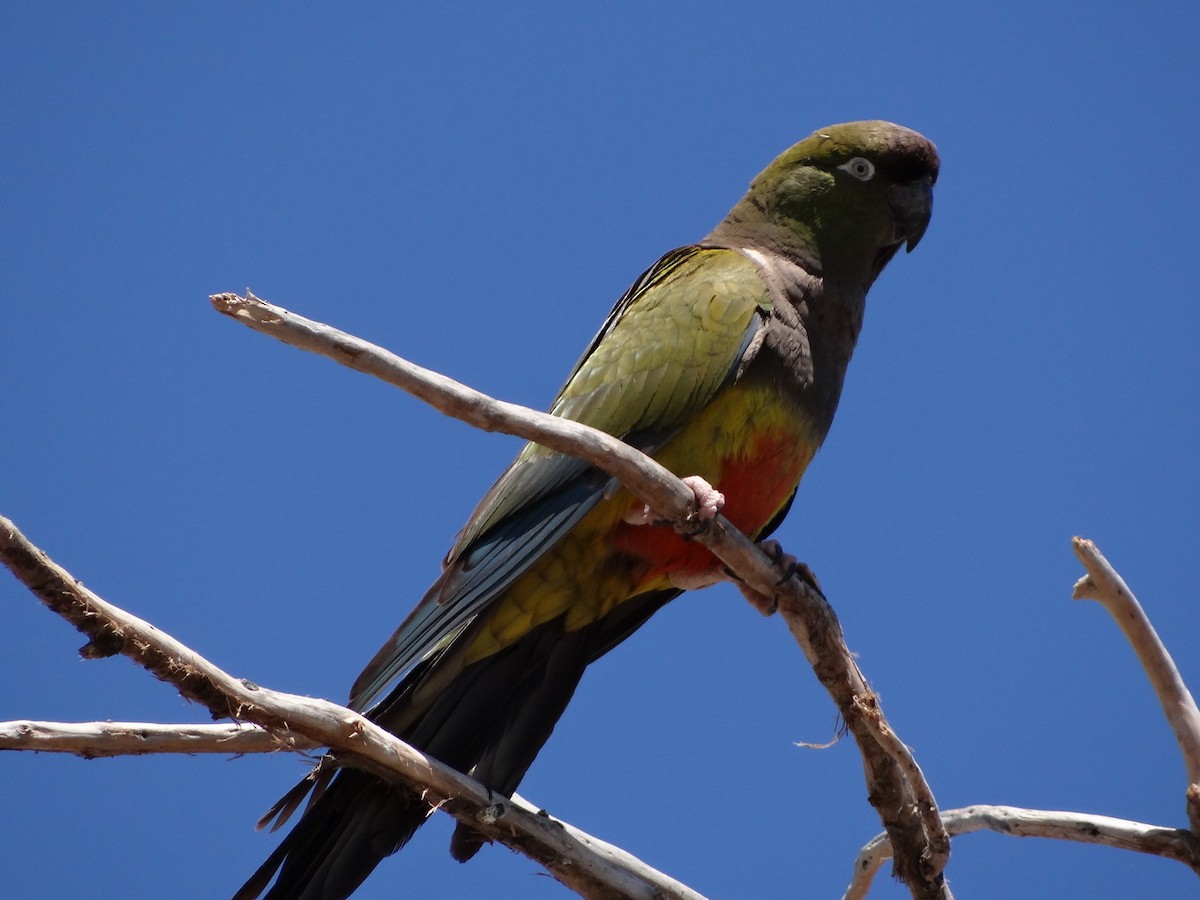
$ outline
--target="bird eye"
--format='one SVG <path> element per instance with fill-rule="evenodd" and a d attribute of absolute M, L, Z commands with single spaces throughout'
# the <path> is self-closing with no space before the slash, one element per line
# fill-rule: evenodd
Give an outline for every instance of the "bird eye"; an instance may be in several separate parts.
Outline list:
<path fill-rule="evenodd" d="M 869 180 L 875 175 L 875 166 L 868 160 L 861 157 L 856 157 L 837 167 L 841 170 L 845 171 L 855 178 L 864 182 Z"/>

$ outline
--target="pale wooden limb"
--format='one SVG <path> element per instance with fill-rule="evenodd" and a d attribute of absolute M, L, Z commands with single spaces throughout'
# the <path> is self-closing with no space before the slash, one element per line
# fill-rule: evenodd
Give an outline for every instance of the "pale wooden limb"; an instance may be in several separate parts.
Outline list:
<path fill-rule="evenodd" d="M 1098 844 L 1176 859 L 1200 873 L 1200 710 L 1146 614 L 1126 583 L 1090 540 L 1077 537 L 1072 541 L 1076 553 L 1088 573 L 1074 586 L 1073 599 L 1093 598 L 1101 603 L 1121 627 L 1147 673 L 1181 748 L 1189 784 L 1186 794 L 1190 831 L 1083 813 L 1033 810 L 1001 806 L 974 806 L 941 813 L 948 834 L 957 835 L 986 829 L 1017 836 L 1050 838 Z M 865 897 L 877 869 L 892 855 L 891 844 L 886 833 L 877 836 L 860 850 L 851 884 L 843 900 L 860 900 Z"/>
<path fill-rule="evenodd" d="M 483 833 L 537 861 L 566 886 L 587 897 L 704 900 L 700 895 L 628 854 L 518 803 L 497 797 L 480 784 L 421 753 L 358 714 L 330 702 L 273 691 L 232 676 L 150 624 L 110 604 L 82 585 L 25 538 L 12 522 L 0 516 L 0 559 L 42 602 L 72 623 L 90 639 L 81 652 L 88 656 L 124 654 L 175 686 L 184 696 L 207 705 L 217 715 L 245 720 L 269 729 L 299 734 L 320 745 L 346 751 L 365 761 L 374 772 L 392 778 L 423 794 L 431 803 Z"/>
<path fill-rule="evenodd" d="M 255 330 L 297 347 L 317 353 L 407 391 L 445 413 L 480 428 L 512 434 L 583 459 L 614 476 L 663 518 L 711 550 L 740 580 L 760 594 L 776 598 L 779 611 L 838 708 L 864 759 L 869 796 L 896 848 L 895 871 L 918 900 L 951 900 L 942 875 L 949 853 L 949 839 L 941 825 L 933 795 L 910 751 L 893 733 L 844 640 L 837 618 L 825 598 L 808 582 L 780 568 L 721 515 L 706 521 L 697 514 L 694 493 L 669 471 L 616 438 L 571 421 L 491 399 L 444 376 L 415 365 L 377 346 L 264 301 L 247 292 L 247 297 L 221 293 L 210 298 L 214 308 Z"/>
<path fill-rule="evenodd" d="M 1075 812 L 1036 810 L 1005 806 L 976 805 L 968 807 L 943 811 L 942 818 L 948 832 L 955 836 L 985 830 L 1021 837 L 1035 837 L 1088 843 L 1164 857 L 1182 862 L 1200 874 L 1200 848 L 1192 832 L 1104 816 Z M 877 871 L 891 855 L 891 847 L 886 834 L 880 834 L 862 848 L 854 866 L 854 875 L 842 900 L 864 900 Z"/>
<path fill-rule="evenodd" d="M 845 643 L 838 621 L 827 603 L 791 593 L 779 596 L 780 609 L 791 632 L 804 651 L 815 673 L 837 703 L 847 728 L 855 738 L 864 762 L 869 800 L 880 816 L 892 845 L 905 848 L 894 858 L 895 872 L 916 896 L 950 898 L 951 894 L 942 877 L 950 852 L 950 842 L 930 788 L 909 748 L 894 734 L 881 709 L 878 696 L 871 690 Z M 914 885 L 922 886 L 919 894 Z"/>
<path fill-rule="evenodd" d="M 575 422 L 495 399 L 433 371 L 416 365 L 372 343 L 261 300 L 248 292 L 245 299 L 234 294 L 216 294 L 209 298 L 215 309 L 252 329 L 300 349 L 316 353 L 348 367 L 380 379 L 417 397 L 440 411 L 484 431 L 504 433 L 532 440 L 548 448 L 579 457 L 617 477 L 655 509 L 671 520 L 690 519 L 694 512 L 694 494 L 681 481 L 655 462 L 614 437 Z"/>
<path fill-rule="evenodd" d="M 18 720 L 0 723 L 0 750 L 71 753 L 88 759 L 105 757 L 162 753 L 198 754 L 203 753 L 238 754 L 310 750 L 323 746 L 298 734 L 265 730 L 257 725 L 243 723 L 194 725 L 117 722 L 67 723 Z"/>
<path fill-rule="evenodd" d="M 1076 536 L 1073 540 L 1074 551 L 1088 573 L 1074 585 L 1073 599 L 1093 599 L 1101 603 L 1121 628 L 1147 674 L 1181 750 L 1188 784 L 1186 791 L 1186 809 L 1192 832 L 1200 841 L 1200 710 L 1182 678 L 1172 658 L 1134 594 L 1092 541 Z"/>

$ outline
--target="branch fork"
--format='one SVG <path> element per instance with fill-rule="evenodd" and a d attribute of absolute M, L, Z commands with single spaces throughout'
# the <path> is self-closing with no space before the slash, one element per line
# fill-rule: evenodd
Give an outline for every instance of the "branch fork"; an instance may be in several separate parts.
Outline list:
<path fill-rule="evenodd" d="M 888 857 L 915 899 L 951 900 L 943 875 L 950 851 L 950 835 L 988 828 L 1006 833 L 1080 840 L 1130 848 L 1176 859 L 1200 871 L 1200 712 L 1133 594 L 1090 541 L 1076 538 L 1075 548 L 1088 573 L 1076 586 L 1075 596 L 1100 600 L 1121 625 L 1147 671 L 1183 753 L 1188 784 L 1185 794 L 1190 832 L 1080 814 L 1019 810 L 1009 807 L 974 807 L 942 813 L 912 753 L 891 728 L 846 643 L 834 612 L 807 572 L 775 546 L 771 558 L 719 514 L 721 501 L 615 438 L 575 422 L 498 401 L 332 327 L 293 314 L 249 295 L 217 294 L 210 299 L 216 310 L 255 330 L 379 378 L 476 427 L 511 434 L 578 457 L 615 476 L 656 515 L 709 549 L 740 584 L 769 601 L 758 608 L 768 614 L 776 608 L 836 705 L 863 758 L 869 798 L 886 830 L 861 850 L 846 898 L 864 897 L 875 872 Z M 80 654 L 89 659 L 123 653 L 219 717 L 235 719 L 236 725 L 166 726 L 141 723 L 0 723 L 0 749 L 52 750 L 90 756 L 159 752 L 261 752 L 329 747 L 422 793 L 431 804 L 544 865 L 555 878 L 585 896 L 703 900 L 697 893 L 623 852 L 536 810 L 517 796 L 501 802 L 481 784 L 432 760 L 354 712 L 330 702 L 281 693 L 229 675 L 152 625 L 102 600 L 31 544 L 9 520 L 0 517 L 0 559 L 49 607 L 90 637 Z"/>

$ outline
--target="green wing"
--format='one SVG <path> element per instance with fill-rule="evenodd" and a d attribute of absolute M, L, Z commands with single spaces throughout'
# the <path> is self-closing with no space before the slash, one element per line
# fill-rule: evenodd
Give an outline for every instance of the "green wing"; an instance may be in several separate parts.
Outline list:
<path fill-rule="evenodd" d="M 668 253 L 638 279 L 615 306 L 568 379 L 551 409 L 553 414 L 591 425 L 650 453 L 657 449 L 739 372 L 742 359 L 770 311 L 768 291 L 754 263 L 735 251 L 688 246 Z M 480 502 L 447 558 L 443 574 L 355 682 L 351 695 L 351 707 L 362 711 L 376 702 L 393 681 L 417 662 L 443 647 L 549 548 L 555 545 L 604 495 L 613 479 L 582 461 L 531 443 L 527 445 Z"/>

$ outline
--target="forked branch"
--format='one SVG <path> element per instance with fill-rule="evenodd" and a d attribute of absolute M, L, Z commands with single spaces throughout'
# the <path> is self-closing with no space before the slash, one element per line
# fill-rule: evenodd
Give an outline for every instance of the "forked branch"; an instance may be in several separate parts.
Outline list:
<path fill-rule="evenodd" d="M 12 522 L 0 516 L 0 559 L 48 606 L 76 625 L 90 639 L 83 652 L 92 656 L 121 653 L 132 658 L 188 697 L 209 707 L 216 714 L 256 723 L 287 741 L 297 734 L 311 742 L 349 752 L 382 777 L 393 778 L 424 794 L 431 802 L 488 836 L 536 860 L 564 884 L 586 897 L 703 900 L 698 894 L 615 847 L 608 845 L 517 801 L 499 799 L 479 783 L 431 759 L 354 712 L 330 702 L 273 691 L 232 676 L 158 629 L 95 595 L 26 539 Z M 98 654 L 97 646 L 110 652 Z"/>
<path fill-rule="evenodd" d="M 1147 674 L 1181 750 L 1187 782 L 1186 809 L 1193 836 L 1200 841 L 1200 710 L 1182 678 L 1172 658 L 1134 594 L 1092 541 L 1078 537 L 1072 539 L 1075 552 L 1088 573 L 1075 584 L 1073 599 L 1093 599 L 1101 603 L 1121 628 Z"/>
<path fill-rule="evenodd" d="M 949 834 L 956 836 L 986 830 L 1013 836 L 1066 840 L 1140 852 L 1182 862 L 1200 875 L 1200 848 L 1191 832 L 1111 817 L 1075 812 L 1036 810 L 1005 806 L 975 805 L 968 807 L 943 811 L 942 817 Z M 891 847 L 886 835 L 882 833 L 864 846 L 855 862 L 854 876 L 842 900 L 864 900 L 876 872 L 891 857 Z"/>
<path fill-rule="evenodd" d="M 1094 599 L 1100 602 L 1121 627 L 1148 676 L 1181 749 L 1188 783 L 1184 794 L 1191 831 L 1084 813 L 1034 810 L 1003 806 L 975 806 L 942 812 L 942 820 L 951 836 L 985 829 L 1016 836 L 1049 838 L 1104 845 L 1182 861 L 1200 876 L 1200 713 L 1174 662 L 1134 594 L 1092 541 L 1078 537 L 1072 539 L 1075 552 L 1088 573 L 1074 585 L 1073 599 Z M 877 870 L 892 854 L 889 836 L 885 833 L 877 836 L 861 849 L 844 900 L 864 899 Z"/>
<path fill-rule="evenodd" d="M 823 685 L 831 695 L 863 756 L 869 796 L 895 848 L 895 872 L 919 900 L 946 900 L 951 896 L 941 876 L 949 855 L 949 839 L 940 821 L 934 796 L 910 751 L 893 733 L 844 640 L 837 618 L 826 599 L 809 582 L 782 568 L 720 515 L 697 533 L 693 492 L 668 470 L 616 438 L 572 421 L 489 398 L 440 374 L 422 368 L 368 342 L 263 301 L 248 292 L 246 297 L 223 293 L 210 298 L 215 308 L 245 325 L 291 345 L 317 353 L 403 389 L 446 414 L 483 429 L 506 432 L 583 459 L 614 476 L 661 517 L 711 550 L 739 579 L 765 597 L 775 596 L 780 612 Z"/>

